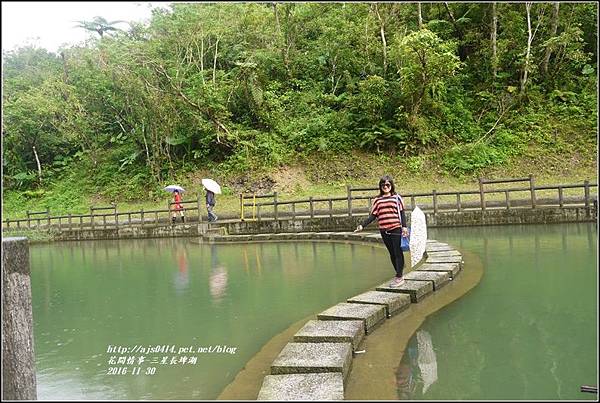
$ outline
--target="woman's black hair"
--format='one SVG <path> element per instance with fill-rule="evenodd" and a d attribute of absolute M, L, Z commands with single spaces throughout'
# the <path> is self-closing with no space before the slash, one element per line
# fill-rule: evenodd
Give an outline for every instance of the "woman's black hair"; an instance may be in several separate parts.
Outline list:
<path fill-rule="evenodd" d="M 388 182 L 391 184 L 390 193 L 392 195 L 396 195 L 394 182 L 391 176 L 387 175 L 384 175 L 379 181 L 379 190 L 380 192 L 379 196 L 383 196 L 384 192 L 383 193 L 382 187 L 384 183 Z"/>

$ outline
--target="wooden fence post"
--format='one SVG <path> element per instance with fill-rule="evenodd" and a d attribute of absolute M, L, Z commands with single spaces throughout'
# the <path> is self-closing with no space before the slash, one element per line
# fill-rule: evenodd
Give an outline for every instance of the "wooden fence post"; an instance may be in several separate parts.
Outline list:
<path fill-rule="evenodd" d="M 240 220 L 242 221 L 246 220 L 244 218 L 244 212 L 243 197 L 243 193 L 241 193 L 239 194 L 240 200 Z"/>
<path fill-rule="evenodd" d="M 479 182 L 480 200 L 480 205 L 482 210 L 485 211 L 486 209 L 484 194 L 483 185 L 483 180 L 480 176 L 479 178 Z"/>
<path fill-rule="evenodd" d="M 91 226 L 93 230 L 95 226 L 94 213 L 94 209 L 92 205 L 90 208 L 90 214 Z"/>
<path fill-rule="evenodd" d="M 310 217 L 313 218 L 314 218 L 314 214 L 313 197 L 311 196 L 309 197 L 309 201 Z"/>
<path fill-rule="evenodd" d="M 330 218 L 333 217 L 333 202 L 330 198 L 328 201 L 329 207 L 329 214 Z"/>
<path fill-rule="evenodd" d="M 202 193 L 198 192 L 197 203 L 198 217 L 198 221 L 199 223 L 202 222 L 201 205 L 201 194 Z M 243 209 L 242 211 L 242 222 L 243 220 Z M 240 195 L 241 197 L 241 194 Z"/>
<path fill-rule="evenodd" d="M 563 190 L 562 186 L 558 186 L 558 191 L 559 205 L 562 209 L 564 201 L 563 200 Z"/>
<path fill-rule="evenodd" d="M 535 192 L 534 179 L 533 175 L 530 174 L 529 177 L 530 184 L 531 200 L 532 208 L 535 209 L 536 207 L 536 201 Z"/>
<path fill-rule="evenodd" d="M 590 193 L 589 182 L 590 181 L 586 180 L 584 182 L 584 193 L 585 207 L 588 208 L 589 208 L 590 204 Z"/>
<path fill-rule="evenodd" d="M 295 219 L 296 215 L 295 208 L 296 203 L 292 203 L 292 219 Z"/>
<path fill-rule="evenodd" d="M 433 210 L 435 216 L 437 213 L 437 192 L 434 188 L 434 190 L 432 190 L 433 202 Z"/>
<path fill-rule="evenodd" d="M 460 194 L 458 191 L 456 195 L 457 197 L 457 211 L 460 212 L 461 210 L 461 199 Z"/>
<path fill-rule="evenodd" d="M 145 213 L 144 215 L 144 210 L 145 209 L 141 208 L 140 217 L 141 221 L 141 225 L 143 228 L 145 221 L 145 217 L 144 219 Z"/>
<path fill-rule="evenodd" d="M 277 192 L 274 192 L 273 202 L 274 214 L 274 218 L 277 222 L 278 218 L 278 196 Z"/>
<path fill-rule="evenodd" d="M 510 209 L 509 192 L 508 190 L 505 190 L 506 207 L 507 210 Z"/>
<path fill-rule="evenodd" d="M 352 203 L 351 190 L 351 186 L 349 185 L 347 185 L 347 194 L 348 212 L 348 216 L 351 217 L 352 217 Z"/>
<path fill-rule="evenodd" d="M 28 239 L 24 237 L 9 237 L 3 238 L 2 279 L 3 310 L 2 321 L 2 351 L 3 389 L 2 396 L 3 400 L 37 400 L 34 349 L 32 307 L 31 286 Z"/>

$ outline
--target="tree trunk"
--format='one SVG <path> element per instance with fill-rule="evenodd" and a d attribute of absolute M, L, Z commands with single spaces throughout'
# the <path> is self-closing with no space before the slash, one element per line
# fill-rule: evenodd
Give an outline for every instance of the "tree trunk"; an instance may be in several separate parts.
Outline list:
<path fill-rule="evenodd" d="M 202 31 L 201 33 L 201 58 L 200 56 L 201 74 L 203 86 L 205 84 L 204 71 L 204 36 Z"/>
<path fill-rule="evenodd" d="M 213 64 L 213 85 L 216 84 L 216 69 L 218 54 L 218 48 L 219 38 L 218 35 L 216 40 L 215 47 Z"/>
<path fill-rule="evenodd" d="M 417 2 L 417 6 L 418 22 L 418 28 L 421 29 L 423 28 L 422 9 L 421 6 L 421 2 Z"/>
<path fill-rule="evenodd" d="M 452 23 L 456 33 L 458 37 L 458 49 L 460 60 L 462 61 L 466 60 L 467 52 L 464 43 L 464 35 L 463 31 L 459 26 L 456 19 L 449 6 L 448 2 L 444 2 L 445 8 Z"/>
<path fill-rule="evenodd" d="M 556 36 L 557 31 L 558 27 L 559 15 L 559 9 L 560 3 L 555 1 L 554 5 L 553 14 L 551 22 L 550 36 L 552 37 Z M 552 52 L 551 46 L 548 46 L 546 49 L 544 60 L 542 67 L 542 70 L 545 76 L 548 74 L 548 68 L 549 62 Z"/>
<path fill-rule="evenodd" d="M 273 8 L 275 20 L 276 22 L 277 31 L 280 38 L 281 36 L 281 27 L 279 18 L 277 10 L 277 4 L 275 3 L 271 3 Z"/>
<path fill-rule="evenodd" d="M 32 307 L 29 256 L 29 247 L 27 238 L 19 238 L 9 237 L 2 240 L 3 255 L 2 260 L 2 352 L 2 383 L 3 387 L 2 400 L 37 400 L 34 349 Z"/>
<path fill-rule="evenodd" d="M 492 55 L 492 73 L 494 78 L 498 77 L 497 76 L 498 63 L 497 50 L 497 27 L 498 23 L 497 10 L 497 3 L 493 1 L 492 6 L 492 22 L 491 33 Z"/>
<path fill-rule="evenodd" d="M 363 65 L 363 71 L 365 75 L 366 73 L 366 66 L 368 63 L 369 49 L 368 44 L 369 46 L 369 29 L 370 11 L 367 15 L 365 19 L 365 37 L 364 35 L 365 41 L 365 47 L 364 52 L 365 50 L 364 58 L 363 58 L 365 65 Z"/>
<path fill-rule="evenodd" d="M 42 173 L 41 164 L 35 146 L 32 146 L 32 147 L 36 161 L 38 170 L 38 175 L 40 185 L 42 182 Z"/>
<path fill-rule="evenodd" d="M 379 4 L 375 3 L 375 9 L 378 19 L 380 23 L 380 35 L 382 40 L 383 58 L 383 67 L 384 71 L 383 74 L 384 78 L 385 78 L 387 71 L 387 44 L 385 34 L 385 25 L 383 20 L 379 12 L 378 5 Z"/>
<path fill-rule="evenodd" d="M 528 78 L 528 74 L 530 62 L 531 52 L 531 45 L 533 37 L 531 26 L 531 15 L 530 17 L 531 12 L 532 2 L 526 2 L 525 5 L 526 9 L 528 32 L 527 48 L 526 50 L 525 61 L 521 83 L 521 93 L 524 93 L 525 91 Z"/>

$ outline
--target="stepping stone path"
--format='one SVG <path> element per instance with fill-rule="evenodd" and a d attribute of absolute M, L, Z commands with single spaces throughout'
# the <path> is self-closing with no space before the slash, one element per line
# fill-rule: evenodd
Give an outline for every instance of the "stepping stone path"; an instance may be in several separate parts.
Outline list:
<path fill-rule="evenodd" d="M 351 370 L 353 354 L 359 352 L 362 341 L 389 317 L 410 308 L 453 280 L 463 268 L 462 254 L 446 243 L 428 239 L 423 260 L 404 276 L 405 281 L 399 287 L 390 287 L 390 281 L 329 308 L 318 314 L 316 320 L 310 320 L 293 336 L 293 340 L 286 345 L 271 365 L 270 374 L 265 376 L 257 400 L 275 400 L 279 401 L 296 400 L 343 400 L 345 383 Z M 220 236 L 212 239 L 219 242 L 245 241 L 326 239 L 336 241 L 349 241 L 381 243 L 381 235 L 376 233 L 331 232 L 306 232 L 234 236 Z"/>
<path fill-rule="evenodd" d="M 409 307 L 410 303 L 410 297 L 407 295 L 399 295 L 387 292 L 373 291 L 369 291 L 352 298 L 348 299 L 347 302 L 352 303 L 357 303 L 381 305 L 385 306 L 386 310 L 386 317 L 390 318 L 393 314 L 398 313 Z"/>

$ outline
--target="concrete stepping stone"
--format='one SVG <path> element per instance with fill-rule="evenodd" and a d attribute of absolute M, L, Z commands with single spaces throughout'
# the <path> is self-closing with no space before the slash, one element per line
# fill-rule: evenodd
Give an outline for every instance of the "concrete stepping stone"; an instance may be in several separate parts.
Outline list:
<path fill-rule="evenodd" d="M 315 234 L 315 232 L 300 232 L 294 234 L 294 239 L 313 239 Z"/>
<path fill-rule="evenodd" d="M 428 295 L 433 292 L 433 283 L 430 281 L 423 281 L 405 280 L 401 286 L 397 287 L 389 287 L 389 281 L 375 288 L 377 291 L 381 291 L 398 293 L 409 294 L 411 299 L 411 303 L 416 303 L 420 301 Z"/>
<path fill-rule="evenodd" d="M 350 303 L 359 303 L 381 305 L 385 306 L 386 310 L 386 317 L 391 318 L 392 314 L 399 313 L 410 306 L 410 296 L 405 294 L 400 294 L 377 291 L 368 291 L 347 300 Z"/>
<path fill-rule="evenodd" d="M 286 345 L 271 365 L 271 375 L 286 374 L 336 372 L 340 373 L 345 381 L 350 369 L 352 361 L 352 343 L 302 343 L 291 342 Z"/>
<path fill-rule="evenodd" d="M 296 234 L 290 233 L 278 233 L 274 234 L 270 234 L 272 235 L 271 239 L 276 240 L 287 240 L 294 239 L 294 235 Z"/>
<path fill-rule="evenodd" d="M 332 233 L 331 239 L 340 240 L 347 240 L 353 237 L 354 233 L 352 232 L 337 232 L 333 234 Z"/>
<path fill-rule="evenodd" d="M 366 334 L 369 334 L 372 329 L 382 321 L 384 320 L 386 316 L 385 307 L 380 305 L 351 303 L 340 303 L 316 315 L 319 320 L 362 320 L 364 324 Z"/>
<path fill-rule="evenodd" d="M 344 400 L 343 377 L 341 373 L 313 373 L 309 374 L 301 374 L 269 375 L 265 376 L 261 389 L 256 400 L 286 401 L 291 400 L 313 401 L 322 400 Z"/>
<path fill-rule="evenodd" d="M 429 243 L 427 244 L 426 245 L 426 252 L 445 251 L 455 250 L 454 249 L 453 247 L 447 244 L 439 243 Z"/>
<path fill-rule="evenodd" d="M 251 240 L 252 235 L 226 235 L 228 236 L 224 236 L 224 240 L 232 242 L 242 242 Z"/>
<path fill-rule="evenodd" d="M 459 251 L 455 250 L 449 250 L 445 251 L 427 251 L 427 256 L 430 257 L 447 257 L 458 256 L 462 256 L 462 255 Z"/>
<path fill-rule="evenodd" d="M 431 263 L 428 261 L 417 268 L 415 271 L 423 271 L 444 272 L 448 272 L 453 280 L 457 276 L 461 269 L 461 265 L 458 263 Z"/>
<path fill-rule="evenodd" d="M 382 237 L 381 234 L 377 233 L 375 234 L 365 234 L 364 237 L 372 240 L 381 241 Z"/>
<path fill-rule="evenodd" d="M 293 342 L 309 342 L 313 343 L 326 342 L 343 342 L 352 344 L 353 351 L 355 351 L 364 337 L 365 333 L 364 323 L 360 320 L 343 320 L 339 321 L 331 320 L 310 320 L 294 335 Z"/>
<path fill-rule="evenodd" d="M 418 269 L 403 276 L 406 280 L 422 281 L 431 281 L 433 284 L 433 290 L 435 291 L 439 289 L 450 281 L 450 272 L 432 271 L 419 271 Z"/>
<path fill-rule="evenodd" d="M 318 232 L 314 234 L 314 238 L 317 239 L 331 239 L 331 238 L 334 233 L 335 232 Z"/>
<path fill-rule="evenodd" d="M 462 262 L 462 256 L 429 256 L 429 254 L 426 260 L 426 263 L 457 263 L 461 264 Z"/>
<path fill-rule="evenodd" d="M 251 235 L 251 240 L 260 241 L 268 240 L 272 239 L 273 235 L 274 234 L 267 233 L 265 234 L 255 234 Z"/>

